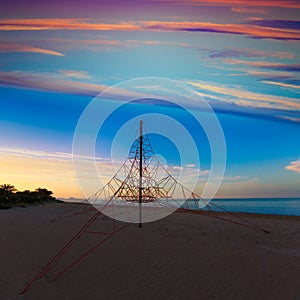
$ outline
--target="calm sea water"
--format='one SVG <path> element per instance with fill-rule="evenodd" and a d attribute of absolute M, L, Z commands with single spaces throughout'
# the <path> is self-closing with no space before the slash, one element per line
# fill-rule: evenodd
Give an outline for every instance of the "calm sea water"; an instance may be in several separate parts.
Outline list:
<path fill-rule="evenodd" d="M 215 199 L 211 201 L 211 203 L 221 207 L 229 211 L 234 212 L 243 212 L 265 214 L 275 214 L 279 215 L 300 216 L 300 198 L 248 198 L 246 199 Z M 218 208 L 214 208 L 214 210 L 218 211 Z"/>
<path fill-rule="evenodd" d="M 300 216 L 300 198 L 242 198 L 238 199 L 213 199 L 210 203 L 221 207 L 228 211 L 235 212 L 242 212 L 264 214 L 272 214 L 294 216 Z M 188 200 L 188 207 L 191 209 L 197 209 L 197 208 L 193 200 Z M 82 199 L 62 199 L 63 201 L 70 202 L 82 202 Z M 222 211 L 212 205 L 210 206 L 217 211 Z M 187 206 L 184 203 L 182 206 L 183 207 Z"/>

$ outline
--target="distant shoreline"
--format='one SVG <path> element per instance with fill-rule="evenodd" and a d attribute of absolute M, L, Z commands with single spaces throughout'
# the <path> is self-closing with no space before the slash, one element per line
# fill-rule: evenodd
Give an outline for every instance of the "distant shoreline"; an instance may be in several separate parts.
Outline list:
<path fill-rule="evenodd" d="M 219 198 L 211 200 L 227 211 L 236 213 L 240 213 L 266 215 L 291 216 L 300 216 L 300 198 L 237 198 L 233 199 L 227 198 L 224 199 Z M 58 199 L 65 203 L 76 203 L 80 204 L 84 201 L 81 199 L 77 199 L 71 198 L 77 201 L 71 201 L 67 199 Z M 196 207 L 193 208 L 197 211 Z M 212 211 L 218 211 L 217 209 Z"/>

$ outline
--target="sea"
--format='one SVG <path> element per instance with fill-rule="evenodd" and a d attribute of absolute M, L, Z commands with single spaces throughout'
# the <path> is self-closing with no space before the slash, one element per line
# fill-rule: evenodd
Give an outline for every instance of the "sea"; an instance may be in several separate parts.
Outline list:
<path fill-rule="evenodd" d="M 235 198 L 233 199 L 214 199 L 210 201 L 209 206 L 211 210 L 217 211 L 221 211 L 223 210 L 217 207 L 220 207 L 230 212 L 240 212 L 262 214 L 272 214 L 279 215 L 296 216 L 300 216 L 300 198 Z M 188 200 L 185 203 L 184 200 L 178 200 L 176 201 L 184 203 L 180 206 L 191 209 L 199 209 L 195 204 L 194 200 Z M 60 199 L 61 201 L 76 203 L 84 201 L 83 199 L 68 198 L 70 199 Z M 207 210 L 207 206 L 202 209 Z"/>
<path fill-rule="evenodd" d="M 228 211 L 233 212 L 241 212 L 263 214 L 271 214 L 293 216 L 300 216 L 300 198 L 236 198 L 234 199 L 215 199 L 211 200 L 210 205 L 211 209 L 217 211 L 222 211 L 217 206 L 221 207 Z M 193 200 L 189 200 L 189 207 L 196 209 L 195 204 L 193 208 Z M 214 203 L 216 206 L 215 208 Z"/>

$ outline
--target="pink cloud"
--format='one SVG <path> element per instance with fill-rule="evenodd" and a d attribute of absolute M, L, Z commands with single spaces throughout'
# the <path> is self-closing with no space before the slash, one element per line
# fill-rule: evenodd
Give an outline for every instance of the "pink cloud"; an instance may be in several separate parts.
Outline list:
<path fill-rule="evenodd" d="M 261 61 L 251 61 L 235 59 L 224 59 L 223 61 L 228 64 L 240 65 L 244 65 L 252 67 L 268 69 L 276 71 L 300 72 L 300 63 L 294 64 L 289 64 L 273 62 Z"/>
<path fill-rule="evenodd" d="M 298 160 L 290 162 L 290 164 L 289 165 L 285 167 L 285 169 L 290 170 L 295 172 L 300 173 L 300 159 L 298 159 Z"/>
<path fill-rule="evenodd" d="M 78 95 L 94 97 L 108 88 L 110 87 L 102 84 L 89 83 L 77 80 L 71 80 L 70 77 L 78 79 L 83 74 L 89 76 L 85 71 L 64 70 L 59 73 L 39 73 L 16 71 L 12 71 L 8 72 L 0 71 L 0 85 L 11 86 L 18 88 L 25 88 L 37 90 Z M 125 97 L 141 98 L 152 95 L 150 94 L 141 93 L 114 88 L 114 93 L 106 92 L 107 98 L 112 99 L 121 100 Z"/>
<path fill-rule="evenodd" d="M 83 30 L 106 31 L 177 31 L 200 32 L 208 32 L 228 34 L 233 34 L 246 35 L 255 38 L 283 39 L 288 40 L 300 40 L 300 30 L 294 29 L 276 28 L 247 24 L 225 24 L 206 22 L 171 22 L 153 21 L 125 22 L 116 24 L 98 23 L 91 23 L 90 20 L 82 19 L 9 19 L 7 20 L 0 20 L 0 30 L 10 31 L 13 30 Z"/>
<path fill-rule="evenodd" d="M 231 11 L 239 13 L 261 14 L 266 14 L 266 11 L 264 9 L 254 8 L 250 7 L 252 8 L 246 7 L 235 6 L 231 8 Z"/>
<path fill-rule="evenodd" d="M 9 42 L 0 42 L 0 52 L 27 52 L 43 54 L 58 56 L 63 56 L 65 55 L 61 53 L 56 51 L 41 48 L 28 45 L 21 44 L 17 43 Z"/>
<path fill-rule="evenodd" d="M 54 74 L 29 73 L 17 71 L 7 72 L 0 71 L 0 84 L 10 86 L 40 90 L 66 93 L 83 95 L 90 96 L 95 96 L 102 91 L 107 88 L 105 85 L 95 84 L 83 82 L 74 81 L 62 78 Z"/>
<path fill-rule="evenodd" d="M 98 23 L 89 23 L 87 19 L 53 19 L 47 19 L 12 19 L 0 20 L 0 29 L 3 30 L 58 30 L 86 30 L 107 31 L 111 30 L 122 31 L 127 31 L 140 30 L 140 26 L 136 25 L 133 23 L 123 22 L 118 24 Z"/>
<path fill-rule="evenodd" d="M 294 29 L 286 29 L 267 27 L 260 26 L 256 25 L 244 24 L 226 24 L 203 22 L 166 22 L 152 21 L 142 22 L 146 27 L 145 29 L 157 31 L 178 31 L 201 32 L 208 32 L 228 34 L 234 34 L 247 35 L 256 38 L 282 39 L 300 40 L 300 30 Z"/>

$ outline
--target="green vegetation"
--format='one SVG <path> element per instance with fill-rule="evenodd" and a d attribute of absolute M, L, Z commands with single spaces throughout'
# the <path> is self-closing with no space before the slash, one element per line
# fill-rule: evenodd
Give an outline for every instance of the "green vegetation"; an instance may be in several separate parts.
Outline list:
<path fill-rule="evenodd" d="M 52 196 L 53 192 L 48 190 L 45 188 L 38 188 L 34 191 L 24 190 L 26 191 L 18 191 L 13 185 L 7 184 L 2 184 L 0 187 L 0 209 L 6 209 L 17 206 L 22 207 L 26 207 L 27 205 L 38 204 L 42 204 L 48 202 L 57 201 L 55 197 Z"/>

